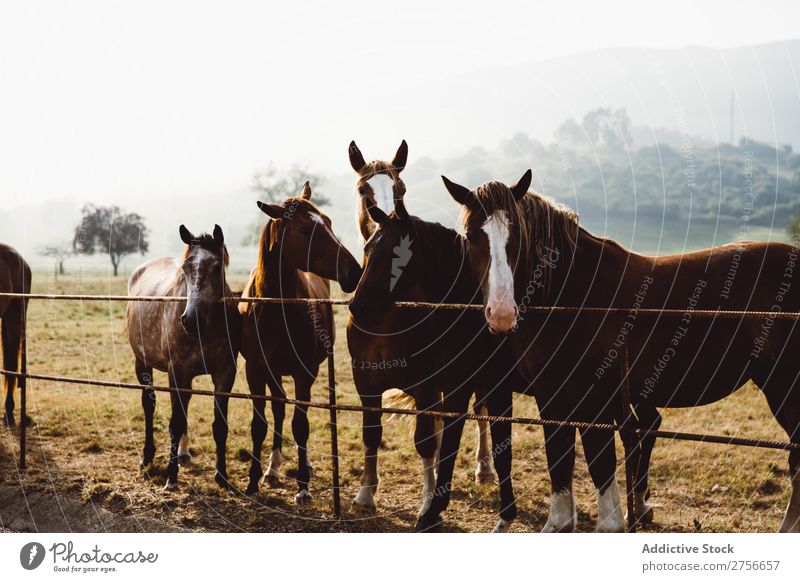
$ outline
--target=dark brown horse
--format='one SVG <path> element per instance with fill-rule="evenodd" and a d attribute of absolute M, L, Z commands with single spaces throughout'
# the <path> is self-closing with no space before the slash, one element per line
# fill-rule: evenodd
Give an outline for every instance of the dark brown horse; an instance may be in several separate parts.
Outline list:
<path fill-rule="evenodd" d="M 419 325 L 426 321 L 427 313 L 419 310 L 399 313 L 368 301 L 361 301 L 352 308 L 347 330 L 348 344 L 352 362 L 354 383 L 364 406 L 380 407 L 383 393 L 398 388 L 413 398 L 418 409 L 439 406 L 442 391 L 435 373 L 431 373 L 430 354 L 423 356 L 426 344 L 417 333 Z M 350 164 L 359 176 L 356 185 L 358 196 L 356 208 L 359 229 L 365 241 L 371 238 L 378 226 L 367 209 L 374 206 L 387 215 L 395 209 L 397 202 L 403 200 L 407 189 L 400 176 L 407 162 L 408 145 L 403 141 L 391 162 L 377 160 L 367 163 L 354 141 L 349 146 Z M 365 465 L 360 489 L 354 500 L 356 506 L 372 511 L 376 508 L 375 497 L 379 481 L 377 462 L 378 449 L 382 436 L 381 413 L 365 412 L 363 416 L 363 436 L 365 447 Z M 423 493 L 418 518 L 429 509 L 436 481 L 437 434 L 432 418 L 419 416 L 416 420 L 415 444 L 423 464 Z M 477 482 L 491 482 L 495 477 L 491 464 L 490 430 L 487 423 L 481 421 L 479 428 L 478 464 L 475 474 Z M 412 253 L 411 249 L 400 245 L 393 260 L 398 276 L 387 281 L 387 291 L 392 280 L 397 281 Z M 420 285 L 410 286 L 403 285 L 401 294 L 394 293 L 396 299 L 426 301 L 426 294 Z M 375 308 L 370 315 L 364 311 L 370 307 Z M 476 403 L 476 412 L 483 409 Z"/>
<path fill-rule="evenodd" d="M 527 190 L 532 177 L 529 170 L 515 186 L 490 181 L 473 191 L 444 179 L 448 191 L 463 207 L 471 271 L 482 282 L 486 321 L 496 333 L 514 332 L 508 337 L 519 360 L 518 371 L 534 386 L 542 417 L 606 423 L 623 421 L 620 392 L 624 349 L 629 352 L 631 397 L 640 427 L 655 428 L 661 423 L 657 407 L 696 407 L 722 399 L 751 379 L 761 388 L 777 421 L 795 444 L 800 442 L 799 336 L 795 321 L 768 316 L 759 318 L 697 316 L 695 310 L 750 310 L 774 313 L 800 311 L 798 247 L 780 243 L 742 242 L 680 255 L 657 257 L 635 254 L 609 239 L 596 237 L 579 226 L 575 213 Z M 591 475 L 598 492 L 598 529 L 621 530 L 623 523 L 616 482 L 613 433 L 587 429 L 581 433 Z M 575 430 L 546 428 L 546 445 L 553 495 L 548 530 L 572 530 L 575 521 L 572 488 Z M 793 490 L 780 531 L 800 532 L 800 449 L 788 454 Z M 644 438 L 636 483 L 636 516 L 651 519 L 652 511 L 646 504 L 648 467 L 654 438 Z M 556 314 L 529 311 L 534 305 L 610 307 L 630 310 L 621 316 L 583 311 Z M 640 312 L 641 308 L 680 310 L 680 316 Z"/>
<path fill-rule="evenodd" d="M 344 291 L 353 291 L 362 271 L 357 262 L 332 232 L 330 219 L 311 202 L 311 190 L 307 181 L 300 196 L 287 198 L 282 205 L 258 203 L 259 208 L 272 219 L 262 230 L 257 264 L 243 293 L 243 297 L 301 298 L 326 299 L 330 297 L 329 279 L 337 280 Z M 251 303 L 240 303 L 240 309 L 243 319 L 242 354 L 246 360 L 246 376 L 252 395 L 264 395 L 268 385 L 273 396 L 285 397 L 281 376 L 293 376 L 296 399 L 310 401 L 312 386 L 322 361 L 332 353 L 334 335 L 332 305 Z M 297 503 L 311 501 L 311 495 L 308 489 L 311 471 L 307 448 L 309 433 L 307 406 L 295 406 L 292 422 L 292 430 L 298 453 L 297 480 L 299 491 L 295 498 Z M 253 400 L 253 416 L 251 428 L 253 449 L 247 494 L 257 493 L 262 472 L 261 451 L 267 431 L 264 400 Z M 270 463 L 265 478 L 273 482 L 277 481 L 282 460 L 283 423 L 285 414 L 285 402 L 271 401 L 275 427 Z"/>
<path fill-rule="evenodd" d="M 23 337 L 25 332 L 28 299 L 24 298 L 12 298 L 0 296 L 0 312 L 3 353 L 3 368 L 12 372 L 18 371 Z M 30 293 L 32 277 L 30 267 L 20 254 L 10 246 L 0 244 L 0 292 L 9 293 Z M 17 383 L 17 376 L 5 376 L 5 388 L 6 386 L 4 422 L 7 426 L 15 425 L 14 412 L 14 393 Z M 26 422 L 25 418 L 20 422 Z"/>
<path fill-rule="evenodd" d="M 228 396 L 234 384 L 240 334 L 240 318 L 235 302 L 221 302 L 221 298 L 234 296 L 225 279 L 225 269 L 229 260 L 221 228 L 216 224 L 212 235 L 193 236 L 182 224 L 179 229 L 182 241 L 187 245 L 182 257 L 153 259 L 137 268 L 130 276 L 127 293 L 132 296 L 165 296 L 186 297 L 186 302 L 129 302 L 126 315 L 128 337 L 135 356 L 136 375 L 140 384 L 153 385 L 153 368 L 167 373 L 170 387 L 190 388 L 196 376 L 211 374 L 216 394 L 213 433 L 216 445 L 216 481 L 221 487 L 230 487 L 226 468 L 225 449 L 228 427 L 227 418 Z M 178 465 L 190 463 L 187 414 L 191 393 L 171 393 L 170 450 L 165 490 L 174 490 L 178 484 Z M 145 422 L 145 441 L 141 466 L 146 470 L 151 466 L 156 452 L 152 427 L 157 397 L 153 390 L 142 390 L 142 400 Z"/>
<path fill-rule="evenodd" d="M 471 303 L 480 301 L 480 287 L 473 282 L 467 263 L 464 240 L 455 230 L 408 215 L 403 199 L 396 200 L 396 211 L 388 216 L 376 206 L 367 207 L 372 219 L 378 226 L 365 247 L 364 270 L 350 305 L 358 324 L 368 325 L 371 318 L 380 318 L 393 311 L 392 302 L 407 295 L 414 288 L 419 289 L 425 301 L 436 303 Z M 394 349 L 409 352 L 402 360 L 415 375 L 423 371 L 432 377 L 433 383 L 425 382 L 420 386 L 441 391 L 443 410 L 450 412 L 466 413 L 472 395 L 494 415 L 510 415 L 512 391 L 522 389 L 522 382 L 514 370 L 514 362 L 508 349 L 503 346 L 506 338 L 489 335 L 484 319 L 477 312 L 434 309 L 417 322 L 412 333 L 406 332 L 392 339 Z M 447 507 L 452 486 L 452 475 L 464 422 L 464 418 L 446 418 L 443 425 L 436 483 L 428 493 L 429 507 L 420 515 L 419 529 L 435 528 L 440 521 L 440 513 Z M 501 512 L 495 531 L 506 531 L 516 515 L 510 472 L 511 464 L 511 426 L 507 423 L 494 423 L 491 428 L 494 451 L 490 451 L 499 478 L 501 495 Z M 400 274 L 396 273 L 397 248 L 409 248 L 410 255 Z M 409 316 L 406 310 L 396 314 Z"/>

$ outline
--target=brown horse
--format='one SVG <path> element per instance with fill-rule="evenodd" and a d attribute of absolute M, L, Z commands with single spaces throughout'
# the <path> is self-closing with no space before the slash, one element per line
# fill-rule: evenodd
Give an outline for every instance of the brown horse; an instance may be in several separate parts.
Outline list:
<path fill-rule="evenodd" d="M 128 302 L 126 314 L 127 333 L 134 353 L 136 374 L 140 384 L 153 385 L 153 368 L 168 373 L 170 387 L 190 388 L 196 376 L 210 374 L 216 389 L 213 431 L 216 446 L 216 482 L 223 487 L 230 487 L 226 468 L 225 447 L 228 429 L 227 418 L 228 396 L 234 384 L 240 334 L 240 317 L 234 302 L 221 302 L 223 297 L 232 297 L 233 293 L 226 282 L 225 271 L 229 259 L 221 228 L 216 224 L 212 235 L 193 236 L 182 224 L 179 229 L 182 241 L 187 245 L 182 257 L 153 259 L 140 266 L 132 273 L 128 283 L 128 294 L 132 296 L 159 296 L 186 297 L 186 302 Z M 165 490 L 175 490 L 178 485 L 178 465 L 190 463 L 188 443 L 187 416 L 191 394 L 174 392 L 170 394 L 172 413 L 169 425 L 170 451 Z M 145 441 L 141 467 L 146 470 L 152 465 L 155 453 L 153 430 L 156 395 L 153 390 L 142 390 L 142 400 L 145 422 Z"/>
<path fill-rule="evenodd" d="M 471 270 L 483 286 L 486 321 L 496 333 L 507 333 L 519 361 L 517 370 L 534 386 L 542 417 L 606 423 L 623 421 L 620 391 L 624 350 L 629 352 L 631 397 L 639 427 L 656 428 L 660 423 L 659 407 L 695 407 L 720 400 L 751 380 L 761 388 L 775 417 L 794 443 L 800 443 L 799 335 L 794 319 L 776 319 L 771 313 L 800 311 L 800 286 L 796 283 L 798 247 L 780 243 L 741 242 L 680 255 L 657 257 L 637 254 L 608 239 L 596 237 L 579 226 L 576 214 L 528 190 L 532 176 L 529 170 L 515 186 L 490 181 L 473 191 L 444 179 L 451 196 L 464 206 L 464 220 Z M 623 522 L 616 482 L 613 433 L 588 429 L 581 432 L 590 472 L 598 492 L 598 529 L 622 530 Z M 575 430 L 546 428 L 546 447 L 554 497 L 546 530 L 572 530 L 575 523 L 572 484 Z M 800 449 L 789 452 L 792 492 L 780 531 L 800 532 Z M 653 511 L 646 505 L 648 469 L 654 438 L 643 438 L 635 485 L 637 517 L 651 520 Z M 585 311 L 562 313 L 532 312 L 527 309 L 535 305 L 611 307 L 629 310 L 621 316 Z M 765 318 L 699 317 L 695 310 L 749 310 L 771 312 Z M 643 308 L 680 310 L 680 317 L 640 312 Z"/>
<path fill-rule="evenodd" d="M 419 325 L 426 325 L 427 314 L 422 310 L 398 312 L 377 307 L 372 314 L 365 313 L 371 304 L 369 300 L 358 302 L 352 312 L 347 326 L 348 347 L 352 360 L 354 383 L 364 406 L 380 407 L 384 392 L 399 388 L 413 398 L 418 409 L 439 406 L 442 391 L 435 373 L 431 373 L 430 354 L 424 355 L 426 344 L 418 333 Z M 375 207 L 384 214 L 391 213 L 405 196 L 406 188 L 399 175 L 407 164 L 408 146 L 403 140 L 391 162 L 379 161 L 366 162 L 354 141 L 349 146 L 350 164 L 359 176 L 356 185 L 358 200 L 356 208 L 358 225 L 364 240 L 369 240 L 379 226 L 370 215 L 369 208 Z M 363 416 L 363 436 L 365 447 L 365 466 L 359 491 L 354 500 L 355 505 L 370 511 L 376 509 L 375 496 L 379 481 L 377 462 L 378 449 L 382 438 L 381 413 L 365 412 Z M 423 464 L 423 497 L 418 518 L 429 509 L 436 481 L 437 434 L 431 417 L 417 416 L 414 442 Z M 478 461 L 475 477 L 478 482 L 489 482 L 495 479 L 491 458 L 490 430 L 487 422 L 480 422 L 479 427 Z M 402 293 L 394 298 L 412 301 L 428 301 L 429 297 L 421 285 L 403 286 Z M 410 258 L 411 248 L 398 247 L 394 261 L 400 275 Z M 476 412 L 486 413 L 485 407 L 475 404 Z"/>
<path fill-rule="evenodd" d="M 0 296 L 0 312 L 3 353 L 3 366 L 5 370 L 16 372 L 19 367 L 22 339 L 25 333 L 26 325 L 27 306 L 28 302 L 27 298 L 12 298 Z M 0 244 L 0 292 L 9 293 L 30 293 L 32 277 L 30 267 L 20 254 L 10 246 Z M 5 376 L 5 383 L 6 388 L 4 422 L 8 426 L 15 425 L 14 412 L 14 391 L 17 384 L 17 376 Z M 20 422 L 26 422 L 25 418 Z"/>
<path fill-rule="evenodd" d="M 337 280 L 344 291 L 353 291 L 361 274 L 360 266 L 331 230 L 331 221 L 310 200 L 312 193 L 307 181 L 300 196 L 287 198 L 282 205 L 258 203 L 259 208 L 272 219 L 262 230 L 257 264 L 243 293 L 243 297 L 299 298 L 326 299 L 330 297 L 330 285 L 327 279 Z M 296 399 L 310 401 L 312 386 L 322 361 L 331 355 L 334 338 L 332 305 L 251 303 L 240 303 L 240 309 L 243 319 L 242 354 L 246 360 L 246 375 L 251 394 L 264 395 L 267 384 L 273 396 L 285 397 L 281 376 L 293 376 Z M 292 429 L 298 452 L 297 480 L 299 491 L 295 498 L 297 504 L 312 500 L 308 489 L 311 471 L 307 448 L 309 429 L 306 406 L 295 406 Z M 247 494 L 257 493 L 262 472 L 261 451 L 267 431 L 264 400 L 254 399 L 251 429 L 253 449 Z M 275 424 L 273 446 L 266 478 L 272 485 L 277 481 L 282 460 L 282 432 L 285 410 L 285 402 L 272 401 L 271 406 Z"/>
<path fill-rule="evenodd" d="M 376 206 L 367 207 L 371 217 L 379 226 L 365 247 L 364 270 L 350 305 L 358 324 L 366 324 L 371 317 L 381 317 L 392 310 L 392 302 L 414 287 L 420 288 L 426 301 L 434 303 L 472 303 L 480 300 L 480 287 L 473 281 L 467 265 L 465 241 L 455 230 L 408 215 L 403 199 L 396 200 L 396 211 L 388 216 Z M 427 373 L 435 379 L 435 385 L 442 393 L 442 408 L 448 412 L 466 413 L 472 394 L 479 403 L 486 403 L 489 413 L 495 415 L 511 415 L 512 391 L 523 389 L 523 383 L 516 373 L 510 351 L 504 345 L 506 338 L 490 335 L 483 317 L 476 312 L 435 309 L 428 312 L 411 333 L 399 334 L 393 341 L 394 350 L 408 349 L 407 367 Z M 464 422 L 462 418 L 446 418 L 443 423 L 435 489 L 429 493 L 431 505 L 420 518 L 418 528 L 425 530 L 439 526 L 441 512 L 447 507 L 452 486 L 451 480 Z M 501 503 L 500 517 L 494 531 L 507 531 L 516 514 L 511 478 L 511 424 L 495 423 L 490 427 L 495 448 L 491 453 L 500 483 Z M 397 249 L 407 245 L 413 251 L 400 276 L 390 285 L 395 268 Z"/>

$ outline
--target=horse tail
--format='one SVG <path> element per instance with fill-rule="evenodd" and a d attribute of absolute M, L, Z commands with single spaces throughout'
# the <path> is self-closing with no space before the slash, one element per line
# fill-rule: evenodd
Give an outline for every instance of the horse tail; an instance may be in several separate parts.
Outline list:
<path fill-rule="evenodd" d="M 390 389 L 383 393 L 382 404 L 385 407 L 406 410 L 412 410 L 416 408 L 416 400 L 413 395 L 399 389 Z M 403 420 L 410 421 L 414 418 L 413 415 L 396 415 L 392 414 L 389 418 L 399 417 Z"/>

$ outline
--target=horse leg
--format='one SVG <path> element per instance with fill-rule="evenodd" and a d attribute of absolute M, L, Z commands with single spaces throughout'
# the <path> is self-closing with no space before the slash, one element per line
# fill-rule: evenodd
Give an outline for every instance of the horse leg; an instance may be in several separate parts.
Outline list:
<path fill-rule="evenodd" d="M 800 389 L 795 385 L 788 393 L 764 390 L 771 410 L 779 423 L 787 433 L 791 442 L 800 444 Z M 800 450 L 794 449 L 789 452 L 789 468 L 792 489 L 789 500 L 779 532 L 784 533 L 800 533 Z"/>
<path fill-rule="evenodd" d="M 309 425 L 306 405 L 296 405 L 294 411 L 292 419 L 292 430 L 298 453 L 298 471 L 297 475 L 298 491 L 295 497 L 295 503 L 300 504 L 308 503 L 313 499 L 309 491 L 309 483 L 311 475 L 311 468 L 308 456 Z M 316 376 L 316 370 L 313 375 L 302 373 L 294 377 L 295 383 L 296 398 L 301 401 L 310 401 L 311 395 L 311 387 Z"/>
<path fill-rule="evenodd" d="M 262 398 L 252 398 L 253 413 L 251 424 L 251 435 L 253 446 L 248 485 L 246 491 L 247 496 L 258 493 L 259 481 L 262 476 L 261 449 L 266 436 L 268 424 L 265 415 L 266 401 Z M 246 365 L 246 375 L 251 395 L 256 396 L 266 396 L 266 375 L 263 369 L 258 369 L 254 366 Z"/>
<path fill-rule="evenodd" d="M 574 531 L 577 518 L 572 486 L 575 456 L 575 429 L 557 426 L 545 425 L 544 430 L 546 455 L 551 484 L 551 494 L 549 515 L 542 533 L 567 532 Z M 541 417 L 545 418 L 544 412 Z"/>
<path fill-rule="evenodd" d="M 516 518 L 517 512 L 511 476 L 512 460 L 512 426 L 510 422 L 495 422 L 490 424 L 493 448 L 494 466 L 498 477 L 501 507 L 498 521 L 493 530 L 494 533 L 504 533 L 508 531 L 511 525 Z M 492 389 L 487 401 L 489 415 L 497 416 L 509 416 L 513 413 L 512 392 L 508 387 L 498 386 Z"/>
<path fill-rule="evenodd" d="M 616 456 L 614 436 L 614 432 L 592 429 L 584 429 L 580 431 L 585 455 L 591 476 L 596 488 L 598 513 L 596 532 L 620 532 L 624 531 L 625 526 L 616 477 Z M 603 419 L 597 422 L 605 422 Z"/>
<path fill-rule="evenodd" d="M 141 395 L 141 402 L 143 410 L 145 425 L 145 440 L 142 460 L 139 468 L 145 471 L 149 470 L 152 465 L 156 450 L 154 442 L 154 430 L 153 426 L 156 403 L 156 392 L 151 389 L 143 389 Z M 136 358 L 135 367 L 138 382 L 142 385 L 153 385 L 153 369 L 140 360 Z"/>
<path fill-rule="evenodd" d="M 167 481 L 164 489 L 170 492 L 178 488 L 178 464 L 188 464 L 191 458 L 188 451 L 188 438 L 187 434 L 188 418 L 188 407 L 191 394 L 183 392 L 171 392 L 171 417 L 169 425 L 170 441 L 170 456 L 167 469 Z M 185 382 L 175 377 L 170 372 L 170 387 L 191 388 L 191 381 Z"/>
<path fill-rule="evenodd" d="M 382 413 L 364 411 L 362 416 L 363 420 L 362 436 L 365 448 L 365 463 L 359 491 L 353 501 L 353 505 L 372 512 L 376 509 L 375 496 L 379 483 L 378 468 L 378 452 L 382 438 Z M 360 393 L 361 404 L 366 407 L 381 408 L 381 394 L 368 394 Z"/>
<path fill-rule="evenodd" d="M 634 488 L 634 511 L 637 522 L 641 524 L 648 524 L 653 522 L 653 508 L 648 502 L 650 495 L 648 482 L 650 461 L 656 438 L 647 434 L 640 439 L 640 453 L 637 464 L 637 476 Z M 648 430 L 658 430 L 663 419 L 656 408 L 638 405 L 636 409 L 636 415 L 638 419 L 637 428 Z"/>
<path fill-rule="evenodd" d="M 438 471 L 435 487 L 431 495 L 430 505 L 425 513 L 419 517 L 416 526 L 417 531 L 429 531 L 437 527 L 441 522 L 440 514 L 445 511 L 449 503 L 452 486 L 452 477 L 465 421 L 463 416 L 455 418 L 448 417 L 443 419 L 439 452 Z M 443 405 L 445 411 L 462 414 L 467 411 L 469 404 L 469 392 L 465 390 L 459 390 L 452 394 L 445 394 Z"/>
<path fill-rule="evenodd" d="M 435 422 L 433 417 L 419 414 L 416 418 L 415 435 L 415 444 L 417 451 L 421 458 L 423 467 L 423 498 L 417 516 L 417 521 L 428 511 L 436 484 L 436 467 L 437 441 L 435 433 Z M 416 410 L 432 410 L 436 403 L 435 392 L 431 386 L 423 385 L 418 388 L 416 396 Z"/>
<path fill-rule="evenodd" d="M 13 372 L 18 372 L 21 346 L 21 331 L 24 303 L 16 299 L 10 301 L 0 323 L 0 328 L 2 336 L 3 354 L 3 361 L 4 369 Z M 16 376 L 5 375 L 6 388 L 4 420 L 5 425 L 11 427 L 15 426 L 14 411 L 15 406 L 14 399 L 14 392 L 19 380 Z M 21 419 L 21 422 L 26 422 L 26 419 Z"/>
<path fill-rule="evenodd" d="M 494 482 L 498 477 L 492 465 L 492 457 L 491 434 L 490 423 L 485 420 L 477 420 L 478 444 L 476 455 L 477 466 L 475 472 L 475 482 L 481 484 Z M 479 403 L 477 397 L 472 411 L 477 415 L 487 416 L 487 407 L 483 402 Z"/>
<path fill-rule="evenodd" d="M 214 405 L 214 420 L 212 426 L 212 430 L 216 448 L 216 462 L 215 481 L 219 486 L 235 492 L 235 487 L 230 483 L 227 471 L 226 458 L 226 449 L 228 434 L 228 412 L 229 396 L 235 380 L 236 368 L 231 367 L 212 376 L 215 388 Z"/>
<path fill-rule="evenodd" d="M 264 475 L 263 480 L 271 487 L 278 487 L 280 484 L 280 467 L 283 461 L 282 451 L 283 435 L 283 428 L 286 404 L 281 400 L 272 400 L 270 404 L 273 416 L 273 443 L 267 471 Z M 267 383 L 271 394 L 274 398 L 286 398 L 286 394 L 282 385 L 281 378 L 269 375 Z"/>

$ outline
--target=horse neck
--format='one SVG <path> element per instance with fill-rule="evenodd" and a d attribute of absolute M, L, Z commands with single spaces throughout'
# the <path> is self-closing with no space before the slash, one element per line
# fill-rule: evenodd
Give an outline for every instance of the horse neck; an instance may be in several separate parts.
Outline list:
<path fill-rule="evenodd" d="M 432 301 L 471 302 L 478 291 L 472 280 L 469 270 L 462 238 L 455 230 L 447 228 L 437 223 L 424 223 L 429 232 L 425 235 L 418 236 L 423 246 L 422 252 L 423 260 L 421 271 L 420 284 L 426 296 Z"/>
<path fill-rule="evenodd" d="M 560 265 L 556 270 L 559 274 L 552 283 L 550 288 L 553 297 L 560 295 L 559 304 L 577 305 L 581 303 L 602 305 L 613 299 L 613 295 L 619 284 L 631 259 L 631 253 L 613 240 L 596 236 L 579 226 L 575 249 L 566 248 L 561 250 Z"/>
<path fill-rule="evenodd" d="M 267 252 L 263 263 L 260 267 L 264 272 L 264 277 L 262 287 L 259 291 L 260 295 L 266 297 L 277 297 L 292 298 L 298 296 L 299 271 L 296 267 L 288 264 L 286 260 L 281 259 L 282 242 L 278 241 L 271 250 Z"/>

